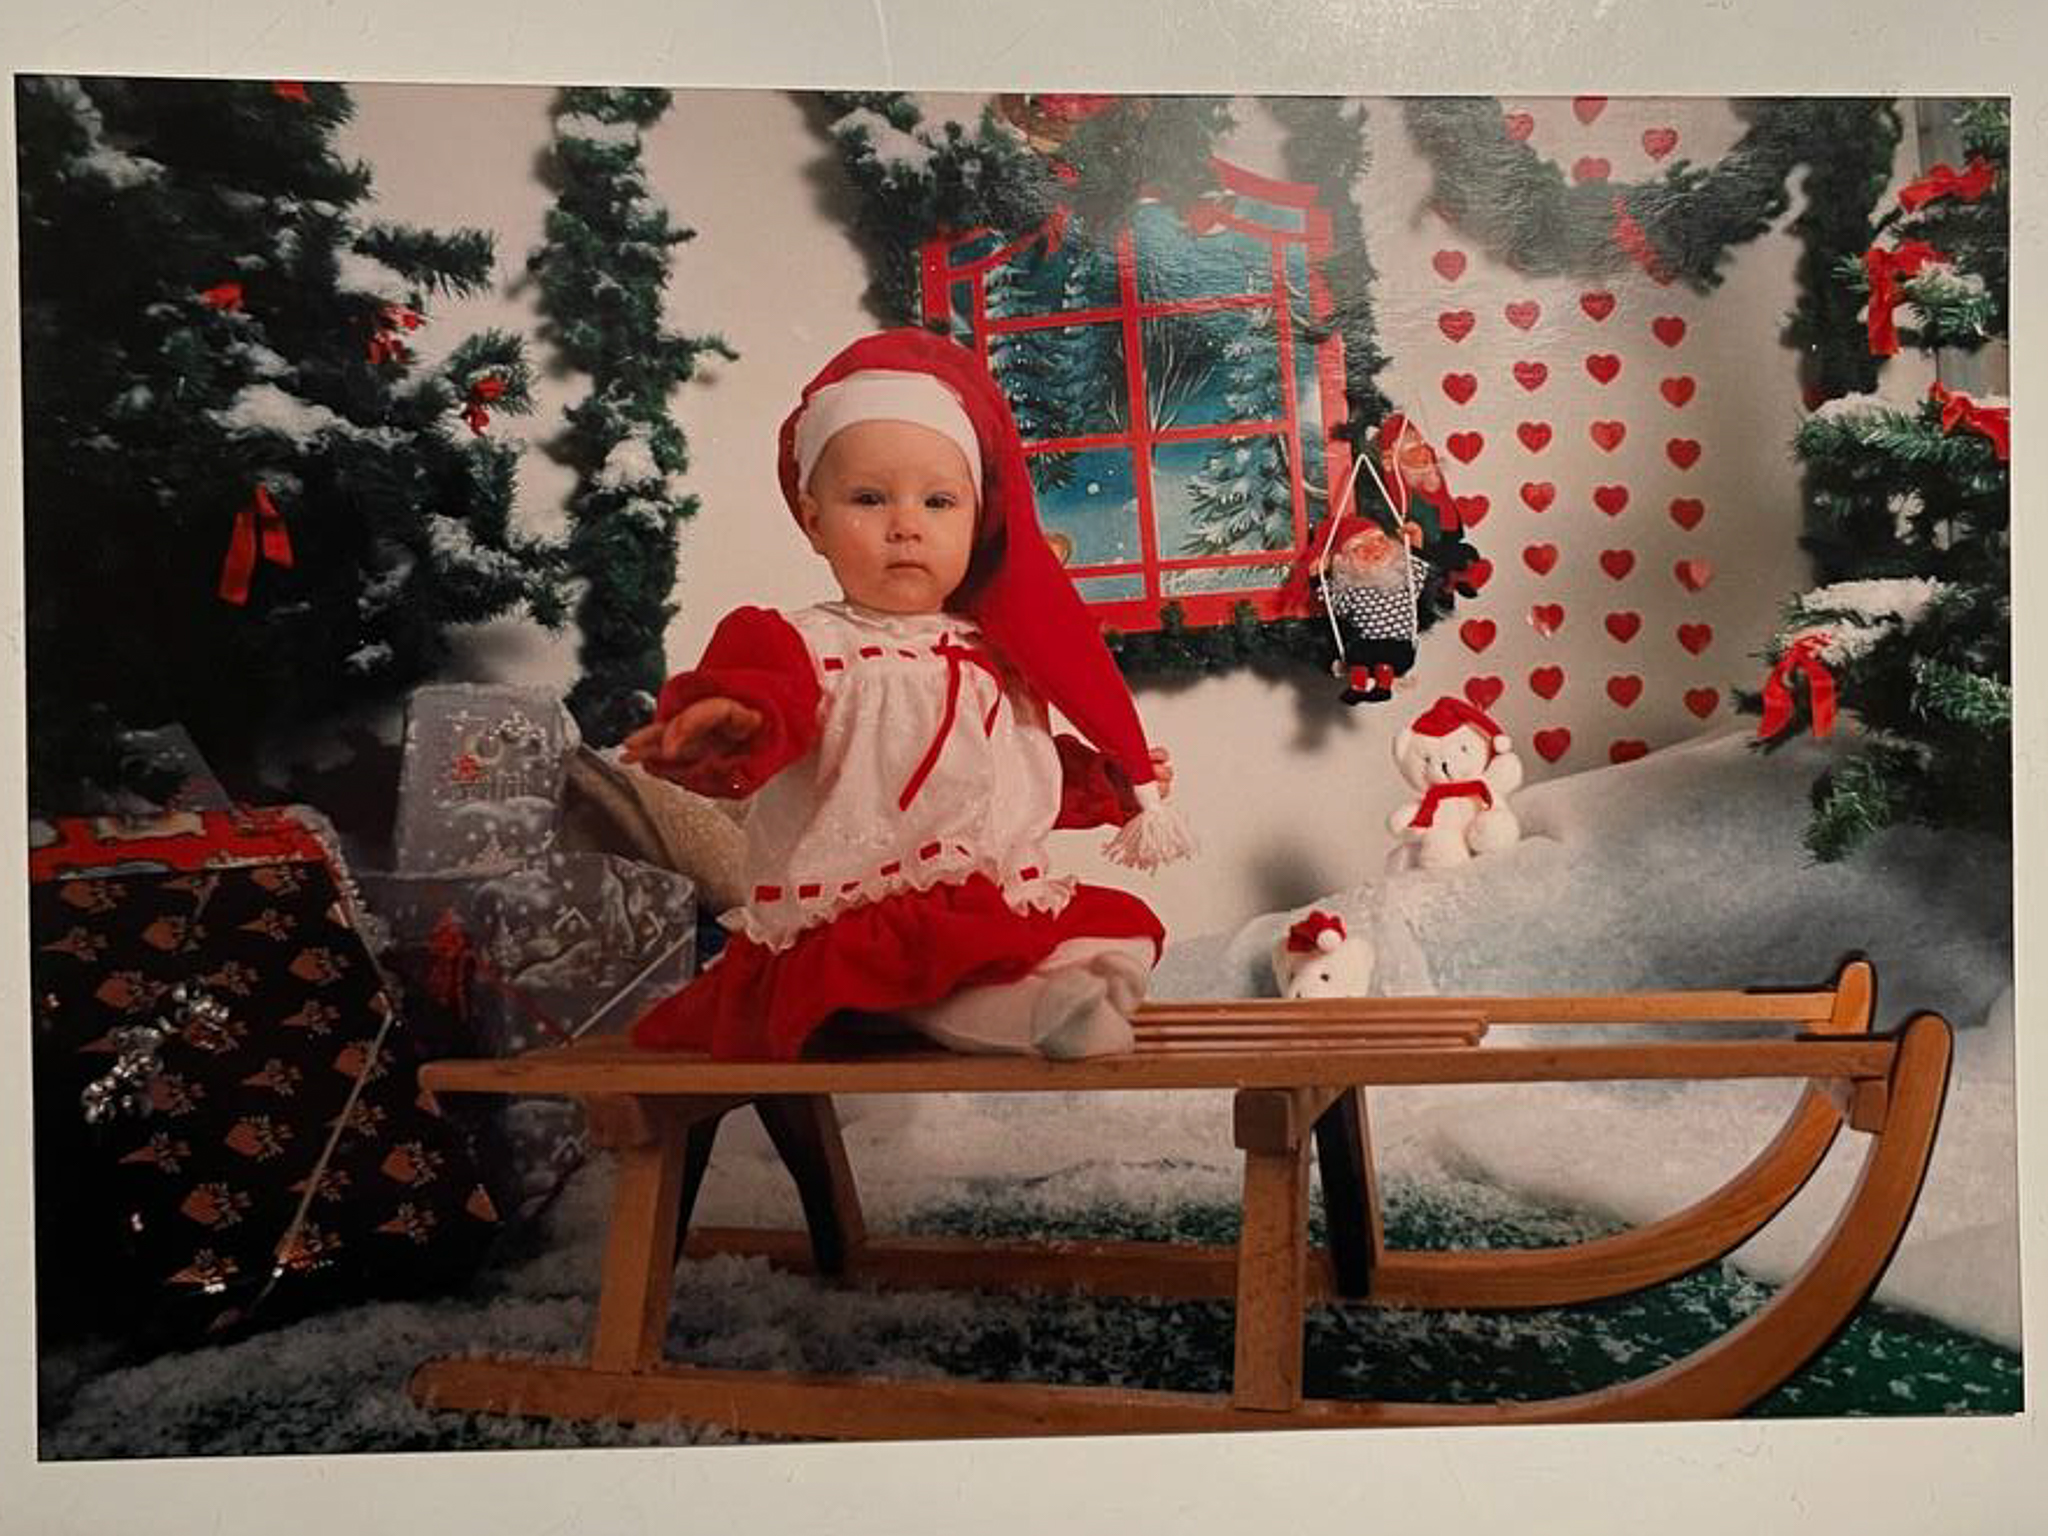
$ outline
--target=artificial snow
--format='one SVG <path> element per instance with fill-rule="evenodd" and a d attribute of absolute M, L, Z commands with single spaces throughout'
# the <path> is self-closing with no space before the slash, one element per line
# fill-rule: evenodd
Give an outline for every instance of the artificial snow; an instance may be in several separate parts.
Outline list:
<path fill-rule="evenodd" d="M 935 153 L 935 147 L 926 140 L 895 127 L 879 114 L 868 108 L 860 108 L 837 119 L 831 127 L 835 136 L 843 136 L 856 129 L 864 131 L 870 152 L 885 168 L 900 168 L 920 174 L 928 169 Z"/>
<path fill-rule="evenodd" d="M 360 251 L 340 245 L 335 252 L 338 290 L 368 294 L 390 304 L 402 305 L 411 302 L 412 285 L 408 279 L 382 262 Z"/>
<path fill-rule="evenodd" d="M 43 92 L 67 106 L 77 118 L 88 141 L 87 151 L 69 161 L 68 170 L 100 178 L 116 190 L 128 190 L 161 178 L 165 172 L 162 163 L 114 148 L 106 142 L 104 117 L 78 80 L 66 77 L 45 77 L 35 83 Z"/>
<path fill-rule="evenodd" d="M 571 112 L 558 115 L 554 120 L 555 130 L 559 136 L 572 137 L 600 144 L 638 144 L 640 135 L 638 128 L 630 122 L 610 123 L 588 114 Z"/>
<path fill-rule="evenodd" d="M 1842 421 L 1848 423 L 1862 424 L 1886 415 L 1897 415 L 1907 408 L 1875 394 L 1853 392 L 1826 400 L 1810 412 L 1808 421 L 1814 423 Z"/>
<path fill-rule="evenodd" d="M 209 412 L 209 417 L 231 435 L 274 434 L 285 437 L 304 451 L 323 433 L 352 431 L 352 425 L 327 408 L 287 392 L 275 384 L 265 382 L 244 386 L 227 408 Z"/>

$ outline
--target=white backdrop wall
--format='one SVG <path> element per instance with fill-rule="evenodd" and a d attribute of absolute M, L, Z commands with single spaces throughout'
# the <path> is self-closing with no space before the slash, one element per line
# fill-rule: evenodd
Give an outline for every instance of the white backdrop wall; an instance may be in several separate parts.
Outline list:
<path fill-rule="evenodd" d="M 1067 867 L 1089 878 L 1134 882 L 1179 938 L 1230 928 L 1255 913 L 1305 902 L 1379 870 L 1390 844 L 1383 820 L 1403 794 L 1387 752 L 1395 728 L 1441 693 L 1478 689 L 1538 779 L 1606 764 L 1614 753 L 1660 747 L 1728 719 L 1731 686 L 1756 686 L 1760 651 L 1784 599 L 1805 581 L 1790 436 L 1802 413 L 1795 360 L 1778 336 L 1795 298 L 1797 197 L 1771 234 L 1733 251 L 1723 284 L 1705 296 L 1631 272 L 1598 283 L 1524 277 L 1495 262 L 1429 209 L 1429 169 L 1408 140 L 1396 101 L 1371 103 L 1371 163 L 1357 191 L 1375 264 L 1384 389 L 1447 448 L 1455 433 L 1470 459 L 1445 458 L 1455 491 L 1487 502 L 1472 538 L 1496 569 L 1480 598 L 1425 638 L 1410 684 L 1391 705 L 1347 710 L 1320 679 L 1275 681 L 1245 671 L 1140 692 L 1149 734 L 1175 753 L 1178 794 L 1204 841 L 1203 857 L 1147 879 L 1102 864 L 1092 834 L 1063 834 Z M 720 615 L 737 603 L 799 604 L 832 594 L 827 570 L 798 539 L 773 484 L 773 433 L 803 380 L 844 341 L 878 323 L 861 305 L 868 271 L 848 232 L 849 195 L 811 105 L 779 91 L 684 91 L 646 140 L 653 190 L 698 237 L 677 249 L 668 316 L 678 329 L 720 332 L 741 357 L 707 366 L 674 402 L 692 449 L 690 485 L 704 506 L 684 533 L 670 663 L 693 661 Z M 480 325 L 533 331 L 535 290 L 518 279 L 551 197 L 536 173 L 548 136 L 549 92 L 532 88 L 364 85 L 343 148 L 374 166 L 381 216 L 437 226 L 476 225 L 497 233 L 502 281 L 497 291 L 439 306 L 419 348 L 428 359 Z M 1641 180 L 1679 156 L 1709 164 L 1739 138 L 1742 124 L 1724 99 L 1506 100 L 1531 119 L 1530 143 L 1572 173 L 1582 160 L 1603 159 L 1615 180 Z M 503 622 L 472 634 L 457 667 L 462 677 L 568 686 L 576 675 L 574 640 Z M 522 463 L 519 517 L 532 529 L 558 528 L 570 476 L 535 447 Z M 1242 100 L 1223 156 L 1264 175 L 1281 176 L 1277 129 L 1256 104 Z M 584 386 L 553 375 L 538 382 L 535 416 L 493 427 L 539 444 Z M 978 115 L 982 97 L 923 96 L 927 120 Z M 1926 387 L 1914 358 L 1893 363 L 1883 388 L 1904 398 Z M 1535 604 L 1562 606 L 1564 625 L 1546 635 L 1529 618 Z M 1902 178 L 1919 164 L 1910 132 L 1899 153 Z M 1671 456 L 1674 439 L 1698 445 L 1688 468 Z"/>

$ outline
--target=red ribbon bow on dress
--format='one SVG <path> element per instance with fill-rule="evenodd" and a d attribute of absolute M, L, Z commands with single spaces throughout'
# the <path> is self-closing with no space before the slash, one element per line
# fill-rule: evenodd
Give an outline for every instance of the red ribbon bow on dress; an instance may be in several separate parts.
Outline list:
<path fill-rule="evenodd" d="M 947 693 L 940 722 L 925 753 L 899 796 L 899 809 L 907 810 L 934 768 L 956 719 L 963 664 L 970 662 L 982 668 L 998 683 L 998 694 L 984 721 L 984 734 L 991 734 L 1001 705 L 1001 675 L 991 655 L 987 651 L 960 645 L 947 635 L 934 648 L 947 662 Z"/>
<path fill-rule="evenodd" d="M 1867 323 L 1870 349 L 1875 356 L 1896 355 L 1898 344 L 1893 312 L 1901 297 L 1897 279 L 1916 276 L 1929 264 L 1948 259 L 1924 241 L 1907 241 L 1894 250 L 1874 246 L 1865 254 L 1864 263 L 1869 285 L 1869 297 Z"/>
<path fill-rule="evenodd" d="M 1991 441 L 1997 459 L 2001 462 L 2009 461 L 2010 435 L 2010 407 L 1982 407 L 1965 394 L 1949 390 L 1937 381 L 1930 387 L 1930 397 L 1942 405 L 1941 424 L 1944 430 L 1952 432 L 1960 425 L 1976 431 Z"/>
<path fill-rule="evenodd" d="M 1346 929 L 1340 918 L 1326 912 L 1314 911 L 1289 927 L 1285 948 L 1292 952 L 1313 953 L 1320 949 L 1319 938 L 1325 932 L 1333 932 L 1340 941 L 1346 937 Z"/>
<path fill-rule="evenodd" d="M 1830 733 L 1836 714 L 1836 683 L 1819 654 L 1830 638 L 1819 632 L 1802 635 L 1789 646 L 1770 673 L 1763 688 L 1763 710 L 1757 736 L 1766 739 L 1776 735 L 1790 720 L 1794 709 L 1789 680 L 1796 671 L 1806 678 L 1814 736 L 1825 737 Z"/>
<path fill-rule="evenodd" d="M 1409 824 L 1412 828 L 1427 828 L 1433 825 L 1437 808 L 1445 800 L 1461 798 L 1478 798 L 1487 809 L 1492 807 L 1491 789 L 1482 781 L 1476 779 L 1433 784 L 1426 790 L 1421 805 Z"/>
<path fill-rule="evenodd" d="M 474 381 L 470 387 L 468 399 L 461 416 L 475 434 L 481 435 L 490 419 L 487 405 L 502 398 L 506 391 L 505 381 L 495 377 L 485 377 Z"/>
<path fill-rule="evenodd" d="M 1926 176 L 1908 185 L 1899 195 L 1899 204 L 1908 212 L 1916 212 L 1927 203 L 1940 198 L 1952 196 L 1966 202 L 1975 202 L 1992 187 L 1995 176 L 1994 168 L 1981 156 L 1972 156 L 1962 174 L 1946 163 L 1936 164 Z"/>
<path fill-rule="evenodd" d="M 287 527 L 265 484 L 257 483 L 250 502 L 237 515 L 219 579 L 218 594 L 222 600 L 241 607 L 249 600 L 254 569 L 259 556 L 287 569 L 295 564 Z"/>

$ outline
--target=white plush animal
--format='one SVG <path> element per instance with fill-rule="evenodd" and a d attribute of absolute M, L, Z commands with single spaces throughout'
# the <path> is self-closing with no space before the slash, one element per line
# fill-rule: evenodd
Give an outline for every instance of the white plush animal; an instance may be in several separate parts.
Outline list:
<path fill-rule="evenodd" d="M 1439 868 L 1465 862 L 1474 855 L 1504 851 L 1520 841 L 1520 824 L 1507 802 L 1523 781 L 1523 768 L 1508 736 L 1483 712 L 1461 697 L 1446 695 L 1396 735 L 1391 750 L 1398 769 L 1423 798 L 1403 804 L 1389 816 L 1389 830 L 1413 849 L 1413 863 L 1422 868 Z"/>
<path fill-rule="evenodd" d="M 1294 924 L 1273 946 L 1272 967 L 1280 995 L 1284 998 L 1355 997 L 1367 995 L 1375 965 L 1375 951 L 1363 936 L 1348 936 L 1342 919 L 1318 909 Z"/>

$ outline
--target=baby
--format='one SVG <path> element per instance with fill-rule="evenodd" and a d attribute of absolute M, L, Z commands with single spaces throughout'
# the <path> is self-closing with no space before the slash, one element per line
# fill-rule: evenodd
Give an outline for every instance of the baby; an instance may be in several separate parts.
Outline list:
<path fill-rule="evenodd" d="M 633 1026 L 636 1044 L 699 1049 L 724 1058 L 793 1057 L 839 1011 L 893 1015 L 953 1050 L 1083 1057 L 1131 1049 L 1130 1013 L 1143 998 L 1164 932 L 1147 905 L 1127 893 L 1052 875 L 1043 844 L 1052 828 L 1118 824 L 1110 855 L 1145 868 L 1192 850 L 1165 798 L 1172 776 L 1166 752 L 1149 748 L 1121 676 L 1040 527 L 1017 431 L 1000 391 L 973 353 L 925 331 L 899 330 L 866 337 L 843 350 L 811 383 L 779 435 L 779 481 L 805 537 L 831 569 L 844 597 L 789 614 L 744 606 L 721 620 L 699 665 L 668 680 L 653 723 L 627 738 L 624 758 L 707 796 L 749 796 L 746 904 L 725 919 L 736 934 L 712 967 Z M 1048 701 L 1089 738 L 1050 731 Z"/>

